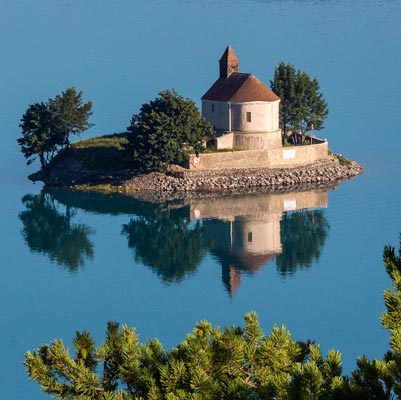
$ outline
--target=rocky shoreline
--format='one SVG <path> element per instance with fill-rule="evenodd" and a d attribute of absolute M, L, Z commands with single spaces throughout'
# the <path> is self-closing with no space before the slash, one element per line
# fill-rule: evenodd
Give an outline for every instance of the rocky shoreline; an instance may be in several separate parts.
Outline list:
<path fill-rule="evenodd" d="M 273 192 L 277 192 L 320 187 L 328 188 L 336 186 L 340 181 L 352 178 L 362 173 L 364 169 L 360 164 L 333 155 L 328 158 L 309 165 L 299 166 L 288 168 L 266 169 L 236 169 L 220 171 L 191 171 L 177 168 L 166 174 L 156 172 L 145 174 L 141 174 L 133 170 L 116 171 L 106 174 L 102 171 L 88 170 L 77 161 L 58 164 L 48 172 L 40 171 L 28 177 L 33 181 L 43 181 L 47 187 L 66 187 L 76 190 L 111 192 L 117 192 L 127 194 L 139 194 L 141 198 L 148 195 L 162 197 L 172 197 L 176 194 L 187 195 L 191 193 L 242 192 L 249 192 L 262 189 Z"/>

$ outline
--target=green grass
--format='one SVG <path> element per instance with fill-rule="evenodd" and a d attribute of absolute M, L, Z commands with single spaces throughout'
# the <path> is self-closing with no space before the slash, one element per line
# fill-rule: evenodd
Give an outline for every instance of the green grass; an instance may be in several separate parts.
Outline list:
<path fill-rule="evenodd" d="M 115 148 L 119 150 L 124 150 L 124 146 L 128 143 L 128 141 L 125 134 L 114 134 L 112 135 L 107 135 L 88 139 L 82 140 L 73 144 L 72 146 L 77 149 L 89 148 L 104 147 L 111 148 Z"/>
<path fill-rule="evenodd" d="M 112 135 L 108 135 L 82 140 L 72 144 L 72 150 L 71 154 L 83 161 L 88 168 L 109 171 L 120 170 L 132 167 L 132 158 L 129 152 L 124 148 L 128 141 L 124 134 L 116 134 Z"/>

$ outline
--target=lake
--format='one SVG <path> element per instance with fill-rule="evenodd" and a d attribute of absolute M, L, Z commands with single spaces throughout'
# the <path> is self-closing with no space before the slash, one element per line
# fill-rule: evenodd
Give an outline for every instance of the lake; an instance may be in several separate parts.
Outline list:
<path fill-rule="evenodd" d="M 166 349 L 177 345 L 199 320 L 206 319 L 217 325 L 241 324 L 244 313 L 255 309 L 267 334 L 274 324 L 285 324 L 296 340 L 315 339 L 325 354 L 330 347 L 342 351 L 344 371 L 350 373 L 358 355 L 381 358 L 388 347 L 388 336 L 378 320 L 384 310 L 383 291 L 390 285 L 381 258 L 385 244 L 397 246 L 401 225 L 401 44 L 401 1 L 343 0 L 298 1 L 254 0 L 156 1 L 0 0 L 0 126 L 3 150 L 0 157 L 2 286 L 0 293 L 3 395 L 15 399 L 45 398 L 34 383 L 29 382 L 23 366 L 24 352 L 59 337 L 69 345 L 76 330 L 89 330 L 100 344 L 109 319 L 137 327 L 142 341 L 158 336 Z M 331 111 L 321 135 L 327 138 L 331 149 L 363 164 L 366 173 L 331 190 L 273 195 L 265 193 L 235 197 L 196 198 L 171 204 L 154 205 L 131 198 L 73 193 L 60 190 L 43 191 L 41 185 L 29 182 L 26 176 L 38 169 L 38 164 L 26 166 L 15 139 L 20 136 L 19 121 L 29 104 L 44 101 L 71 86 L 83 91 L 85 100 L 93 100 L 93 126 L 82 138 L 124 131 L 133 113 L 163 90 L 171 87 L 197 102 L 218 76 L 218 60 L 229 43 L 240 59 L 240 71 L 251 72 L 268 85 L 278 62 L 288 62 L 317 78 Z"/>

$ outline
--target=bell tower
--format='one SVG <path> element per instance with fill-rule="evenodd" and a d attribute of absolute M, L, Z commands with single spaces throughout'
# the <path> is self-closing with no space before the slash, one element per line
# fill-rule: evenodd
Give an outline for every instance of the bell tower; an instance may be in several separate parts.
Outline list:
<path fill-rule="evenodd" d="M 220 68 L 220 72 L 219 79 L 226 79 L 233 73 L 235 73 L 239 71 L 239 61 L 233 50 L 230 45 L 226 49 L 219 61 Z"/>

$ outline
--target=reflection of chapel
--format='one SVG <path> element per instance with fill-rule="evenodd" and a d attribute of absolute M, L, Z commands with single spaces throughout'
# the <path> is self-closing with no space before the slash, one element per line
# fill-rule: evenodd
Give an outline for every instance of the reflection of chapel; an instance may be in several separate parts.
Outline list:
<path fill-rule="evenodd" d="M 280 226 L 281 213 L 273 212 L 268 214 L 257 216 L 234 216 L 231 221 L 215 219 L 207 220 L 203 222 L 206 232 L 206 236 L 211 244 L 210 253 L 218 259 L 222 267 L 222 280 L 227 290 L 233 298 L 241 283 L 241 275 L 244 273 L 254 274 L 261 269 L 271 260 L 277 255 L 281 253 Z"/>
<path fill-rule="evenodd" d="M 218 260 L 222 268 L 222 280 L 227 291 L 234 297 L 241 283 L 241 277 L 244 273 L 253 275 L 260 270 L 271 260 L 282 251 L 280 225 L 283 213 L 292 211 L 327 207 L 328 201 L 328 191 L 315 190 L 315 191 L 275 194 L 243 195 L 239 197 L 227 197 L 207 198 L 190 202 L 190 218 L 195 220 L 203 219 L 204 234 L 209 244 L 210 253 Z"/>
<path fill-rule="evenodd" d="M 275 94 L 252 74 L 239 72 L 239 61 L 232 48 L 228 46 L 219 61 L 220 67 L 219 78 L 202 97 L 202 113 L 207 120 L 213 124 L 217 132 L 216 143 L 217 149 L 228 148 L 233 148 L 246 150 L 263 149 L 276 149 L 282 147 L 281 134 L 279 127 L 279 97 Z"/>

